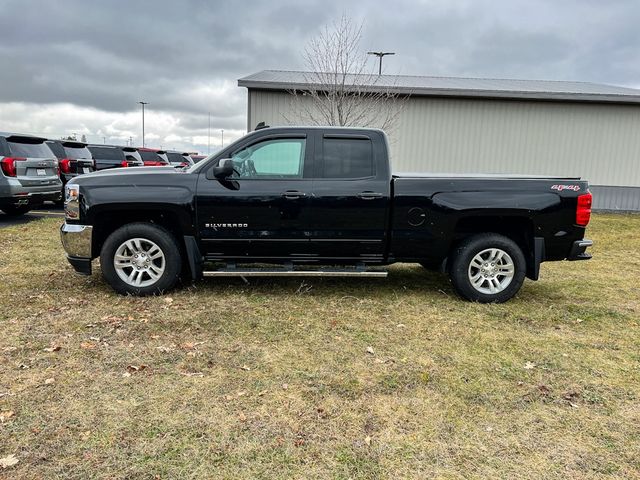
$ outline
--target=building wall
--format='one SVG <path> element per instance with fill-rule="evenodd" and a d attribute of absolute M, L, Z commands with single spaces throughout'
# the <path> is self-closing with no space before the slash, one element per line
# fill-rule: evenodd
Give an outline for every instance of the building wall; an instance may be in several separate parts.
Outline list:
<path fill-rule="evenodd" d="M 492 173 L 512 173 L 584 177 L 594 186 L 595 207 L 605 209 L 640 210 L 640 106 L 600 104 L 413 97 L 405 105 L 395 129 L 389 132 L 393 170 L 399 172 Z M 251 128 L 261 121 L 273 126 L 295 123 L 294 101 L 287 92 L 249 91 L 249 121 Z"/>

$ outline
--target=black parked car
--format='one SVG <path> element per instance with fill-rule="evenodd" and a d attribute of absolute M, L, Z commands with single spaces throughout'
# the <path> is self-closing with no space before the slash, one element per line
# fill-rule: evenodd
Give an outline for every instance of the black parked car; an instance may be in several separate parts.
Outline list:
<path fill-rule="evenodd" d="M 102 170 L 112 168 L 139 166 L 143 164 L 133 155 L 125 154 L 124 148 L 130 148 L 128 147 L 123 147 L 107 145 L 101 145 L 89 145 L 88 147 L 95 161 L 96 170 Z M 127 158 L 127 156 L 132 158 Z"/>
<path fill-rule="evenodd" d="M 124 153 L 129 167 L 138 166 L 144 166 L 143 160 L 137 148 L 128 146 L 123 146 L 125 147 L 120 147 Z"/>
<path fill-rule="evenodd" d="M 64 185 L 72 178 L 78 175 L 95 171 L 95 165 L 91 153 L 88 149 L 86 143 L 82 142 L 67 140 L 47 140 L 46 143 L 57 158 L 59 164 L 60 178 L 63 184 L 62 191 L 64 194 Z"/>

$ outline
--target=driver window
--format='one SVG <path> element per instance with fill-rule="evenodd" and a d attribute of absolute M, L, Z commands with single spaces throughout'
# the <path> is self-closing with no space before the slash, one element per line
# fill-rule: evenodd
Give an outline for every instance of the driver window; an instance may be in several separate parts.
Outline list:
<path fill-rule="evenodd" d="M 305 139 L 273 139 L 258 143 L 239 151 L 232 156 L 235 169 L 239 178 L 282 179 L 303 178 Z"/>

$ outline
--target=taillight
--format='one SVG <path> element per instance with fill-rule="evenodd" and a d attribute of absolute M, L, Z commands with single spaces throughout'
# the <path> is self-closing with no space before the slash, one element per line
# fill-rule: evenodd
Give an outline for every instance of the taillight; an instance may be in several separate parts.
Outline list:
<path fill-rule="evenodd" d="M 25 161 L 27 158 L 17 157 L 5 157 L 0 162 L 0 166 L 5 176 L 10 177 L 16 177 L 17 175 L 16 166 L 15 162 L 20 161 Z"/>
<path fill-rule="evenodd" d="M 129 165 L 127 161 L 125 160 L 124 159 L 121 163 L 121 167 L 128 167 Z"/>
<path fill-rule="evenodd" d="M 67 173 L 67 174 L 71 172 L 71 159 L 66 158 L 59 161 L 59 168 L 62 173 Z"/>
<path fill-rule="evenodd" d="M 163 166 L 167 164 L 165 163 L 160 161 L 156 161 L 146 160 L 148 161 L 144 161 L 144 165 L 147 166 Z"/>
<path fill-rule="evenodd" d="M 576 224 L 580 226 L 586 227 L 590 221 L 592 202 L 592 195 L 590 192 L 585 194 L 578 196 L 577 200 L 576 217 Z"/>

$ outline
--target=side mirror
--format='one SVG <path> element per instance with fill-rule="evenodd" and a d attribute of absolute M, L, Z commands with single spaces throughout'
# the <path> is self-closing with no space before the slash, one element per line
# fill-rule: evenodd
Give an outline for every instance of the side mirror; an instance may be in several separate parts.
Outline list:
<path fill-rule="evenodd" d="M 221 179 L 225 179 L 233 175 L 234 171 L 234 167 L 233 160 L 229 158 L 225 159 L 221 159 L 216 167 L 213 167 L 213 174 L 216 178 Z"/>

